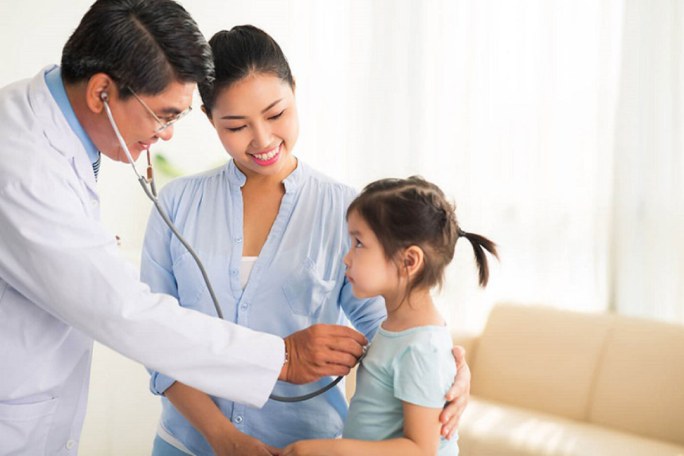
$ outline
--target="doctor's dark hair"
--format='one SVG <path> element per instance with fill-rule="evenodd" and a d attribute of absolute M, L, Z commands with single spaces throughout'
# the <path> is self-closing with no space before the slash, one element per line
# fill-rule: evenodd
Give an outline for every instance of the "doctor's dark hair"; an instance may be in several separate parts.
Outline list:
<path fill-rule="evenodd" d="M 199 91 L 207 114 L 210 115 L 211 111 L 220 92 L 248 76 L 255 74 L 272 74 L 288 84 L 294 90 L 295 85 L 291 70 L 283 51 L 274 39 L 264 31 L 252 25 L 234 26 L 230 31 L 223 30 L 216 33 L 209 41 L 214 58 L 215 76 L 214 81 L 206 81 L 199 84 Z"/>
<path fill-rule="evenodd" d="M 480 235 L 463 231 L 459 226 L 455 212 L 455 206 L 447 200 L 444 194 L 438 186 L 425 180 L 419 176 L 412 176 L 406 179 L 382 179 L 367 185 L 358 197 L 352 202 L 347 211 L 347 219 L 351 213 L 356 212 L 368 225 L 380 242 L 386 258 L 391 261 L 399 261 L 397 255 L 403 250 L 411 246 L 419 246 L 424 253 L 424 264 L 422 269 L 408 286 L 407 293 L 416 288 L 430 288 L 436 285 L 442 287 L 445 268 L 453 258 L 457 240 L 461 237 L 465 237 L 473 247 L 479 274 L 479 283 L 483 288 L 489 281 L 489 268 L 485 251 L 498 258 L 496 244 Z"/>
<path fill-rule="evenodd" d="M 66 83 L 75 83 L 85 80 L 100 72 L 108 74 L 121 89 L 128 88 L 140 94 L 154 95 L 164 91 L 170 82 L 198 83 L 213 78 L 213 62 L 209 46 L 193 19 L 181 5 L 171 0 L 98 0 L 90 8 L 63 48 L 61 65 L 62 77 Z M 120 96 L 124 99 L 131 95 L 130 90 L 123 90 Z"/>

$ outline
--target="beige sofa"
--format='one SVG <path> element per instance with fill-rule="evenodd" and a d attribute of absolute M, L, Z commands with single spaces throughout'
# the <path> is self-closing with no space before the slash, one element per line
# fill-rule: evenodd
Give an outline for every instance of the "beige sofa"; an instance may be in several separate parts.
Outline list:
<path fill-rule="evenodd" d="M 498 305 L 492 311 L 482 334 L 474 338 L 455 337 L 456 342 L 466 346 L 472 374 L 472 391 L 471 400 L 459 426 L 461 456 L 506 455 L 567 455 L 582 456 L 605 455 L 684 455 L 684 326 L 674 325 L 608 314 L 590 314 L 556 310 L 551 308 L 509 305 Z"/>

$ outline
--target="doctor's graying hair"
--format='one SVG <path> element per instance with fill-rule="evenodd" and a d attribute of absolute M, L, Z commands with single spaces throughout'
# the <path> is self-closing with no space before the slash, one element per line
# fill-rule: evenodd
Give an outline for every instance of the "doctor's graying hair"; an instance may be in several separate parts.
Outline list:
<path fill-rule="evenodd" d="M 445 268 L 453 258 L 457 240 L 461 237 L 467 238 L 473 248 L 478 269 L 480 286 L 484 287 L 488 283 L 489 273 L 486 251 L 498 258 L 496 243 L 480 235 L 463 231 L 458 224 L 454 205 L 448 201 L 441 189 L 436 185 L 418 176 L 413 176 L 405 179 L 382 179 L 369 184 L 350 205 L 347 212 L 347 219 L 352 212 L 356 212 L 368 225 L 378 239 L 388 260 L 398 261 L 397 254 L 410 246 L 419 246 L 424 253 L 424 261 L 423 268 L 408 285 L 407 293 L 416 288 L 429 288 L 443 285 Z"/>
<path fill-rule="evenodd" d="M 133 89 L 136 93 L 153 95 L 162 92 L 171 82 L 198 83 L 213 78 L 213 62 L 209 46 L 188 12 L 179 4 L 171 0 L 98 0 L 89 9 L 63 49 L 61 67 L 64 82 L 73 83 L 83 81 L 100 72 L 108 74 L 121 88 Z M 124 99 L 131 95 L 130 91 L 124 89 L 120 96 Z"/>
<path fill-rule="evenodd" d="M 279 78 L 293 89 L 295 85 L 291 70 L 283 51 L 274 39 L 264 31 L 252 25 L 242 25 L 233 27 L 230 31 L 223 30 L 216 33 L 209 41 L 214 58 L 215 76 L 214 81 L 206 81 L 199 84 L 199 91 L 207 114 L 209 115 L 220 92 L 224 89 L 250 75 L 257 74 L 271 74 Z"/>

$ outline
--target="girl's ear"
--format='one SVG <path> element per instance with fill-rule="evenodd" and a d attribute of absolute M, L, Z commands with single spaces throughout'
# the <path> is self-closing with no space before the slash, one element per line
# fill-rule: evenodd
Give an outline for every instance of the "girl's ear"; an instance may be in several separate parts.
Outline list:
<path fill-rule="evenodd" d="M 408 277 L 412 277 L 422 269 L 424 262 L 424 253 L 422 249 L 415 245 L 413 245 L 405 249 L 403 256 L 403 262 L 402 269 Z"/>

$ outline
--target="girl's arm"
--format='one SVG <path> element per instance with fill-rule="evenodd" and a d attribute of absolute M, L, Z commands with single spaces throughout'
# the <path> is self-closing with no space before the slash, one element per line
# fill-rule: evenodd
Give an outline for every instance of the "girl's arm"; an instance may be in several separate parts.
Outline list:
<path fill-rule="evenodd" d="M 434 456 L 438 451 L 441 425 L 438 418 L 442 409 L 429 408 L 403 402 L 404 426 L 404 437 L 381 441 L 366 441 L 346 439 L 312 440 L 300 441 L 286 447 L 283 451 L 282 456 L 347 456 L 352 454 L 356 456 L 381 456 L 385 455 L 400 456 Z"/>
<path fill-rule="evenodd" d="M 172 386 L 167 389 L 164 394 L 174 406 L 192 425 L 196 430 L 202 434 L 217 455 L 251 455 L 264 456 L 279 455 L 278 450 L 263 443 L 258 440 L 239 431 L 223 413 L 213 401 L 210 396 L 198 390 L 179 382 L 175 382 Z"/>

